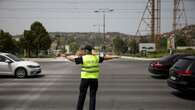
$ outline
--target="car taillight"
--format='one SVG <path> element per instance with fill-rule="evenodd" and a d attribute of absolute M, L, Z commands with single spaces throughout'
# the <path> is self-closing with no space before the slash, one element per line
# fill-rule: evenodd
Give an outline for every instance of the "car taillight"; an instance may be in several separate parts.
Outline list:
<path fill-rule="evenodd" d="M 155 65 L 154 63 L 154 67 L 160 68 L 158 67 L 163 67 L 164 65 L 159 63 L 158 61 Z"/>
<path fill-rule="evenodd" d="M 190 70 L 179 70 L 181 71 L 176 71 L 177 74 L 184 76 L 191 76 L 192 75 L 192 71 Z"/>

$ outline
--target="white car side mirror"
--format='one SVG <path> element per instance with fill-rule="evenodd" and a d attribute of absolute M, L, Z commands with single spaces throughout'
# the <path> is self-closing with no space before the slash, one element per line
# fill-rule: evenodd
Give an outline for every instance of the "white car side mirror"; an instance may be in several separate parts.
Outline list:
<path fill-rule="evenodd" d="M 5 59 L 5 63 L 12 63 L 12 61 L 7 59 L 6 61 Z"/>

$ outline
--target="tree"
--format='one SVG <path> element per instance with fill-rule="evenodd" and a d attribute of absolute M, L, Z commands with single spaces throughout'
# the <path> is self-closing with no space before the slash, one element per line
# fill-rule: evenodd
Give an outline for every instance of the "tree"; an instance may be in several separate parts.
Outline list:
<path fill-rule="evenodd" d="M 49 36 L 49 34 L 44 27 L 40 22 L 37 21 L 33 23 L 32 22 L 30 30 L 25 30 L 23 35 L 25 35 L 20 39 L 20 43 L 19 43 L 22 48 L 26 50 L 28 58 L 29 57 L 31 57 L 33 52 L 34 54 L 35 52 L 36 56 L 38 56 L 40 52 L 40 50 L 44 50 L 45 51 L 49 49 L 51 44 L 51 40 Z"/>
<path fill-rule="evenodd" d="M 76 42 L 72 42 L 68 45 L 70 45 L 70 50 L 71 52 L 76 53 L 76 52 L 79 48 L 79 46 Z"/>
<path fill-rule="evenodd" d="M 139 49 L 137 41 L 135 39 L 131 39 L 133 40 L 129 41 L 128 46 L 131 50 L 130 49 L 131 53 L 133 53 L 134 54 L 138 52 L 138 47 Z"/>
<path fill-rule="evenodd" d="M 35 37 L 35 35 L 34 37 L 32 31 L 26 30 L 24 30 L 24 34 L 22 35 L 25 35 L 21 38 L 20 39 L 21 48 L 22 46 L 24 50 L 25 48 L 27 55 L 27 57 L 31 57 L 32 55 L 33 49 L 36 47 L 34 43 Z"/>
<path fill-rule="evenodd" d="M 35 48 L 36 49 L 35 52 L 37 57 L 38 55 L 40 51 L 40 50 L 44 50 L 45 51 L 49 49 L 52 42 L 51 41 L 50 36 L 49 38 L 49 33 L 47 32 L 45 28 L 40 22 L 37 21 L 35 22 L 31 25 L 31 28 L 32 36 L 36 37 L 35 38 L 33 41 L 34 45 L 35 43 Z"/>
<path fill-rule="evenodd" d="M 55 34 L 56 41 L 57 39 L 56 45 L 56 49 L 55 47 L 56 50 L 60 48 L 61 44 L 60 39 L 61 36 L 58 34 L 56 36 Z"/>
<path fill-rule="evenodd" d="M 70 37 L 66 40 L 66 44 L 70 45 L 71 43 L 76 42 L 76 41 L 72 35 L 71 37 Z M 83 40 L 78 39 L 81 41 Z"/>
<path fill-rule="evenodd" d="M 45 51 L 49 49 L 51 44 L 51 40 L 49 36 L 44 36 L 42 37 L 41 37 L 40 41 L 41 41 L 40 45 L 40 49 Z"/>
<path fill-rule="evenodd" d="M 70 36 L 66 41 L 65 43 L 69 45 L 70 46 L 70 50 L 72 53 L 76 53 L 80 46 L 81 41 L 83 43 L 82 41 L 84 41 L 80 39 L 76 39 L 72 36 Z"/>
<path fill-rule="evenodd" d="M 149 41 L 146 37 L 148 36 L 141 36 L 139 42 L 142 43 L 148 43 Z"/>
<path fill-rule="evenodd" d="M 160 48 L 163 49 L 167 49 L 167 36 L 165 37 L 160 38 Z"/>
<path fill-rule="evenodd" d="M 175 40 L 176 46 L 187 46 L 188 44 L 188 39 L 186 39 L 185 33 L 184 33 L 180 31 L 179 31 L 175 33 Z"/>
<path fill-rule="evenodd" d="M 127 43 L 123 41 L 124 40 L 119 37 L 117 37 L 113 39 L 114 52 L 117 54 L 119 54 L 127 52 L 128 49 L 127 44 Z"/>
<path fill-rule="evenodd" d="M 0 32 L 0 50 L 1 52 L 14 53 L 14 55 L 17 51 L 17 47 L 16 42 L 13 38 L 12 35 L 11 36 L 8 32 L 4 32 L 2 29 Z"/>
<path fill-rule="evenodd" d="M 195 39 L 195 29 L 193 30 L 192 31 L 192 39 Z"/>

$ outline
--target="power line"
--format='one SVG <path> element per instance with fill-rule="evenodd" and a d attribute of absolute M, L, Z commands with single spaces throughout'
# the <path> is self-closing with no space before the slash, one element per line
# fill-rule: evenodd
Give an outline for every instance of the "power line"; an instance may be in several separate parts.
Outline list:
<path fill-rule="evenodd" d="M 38 9 L 61 9 L 74 10 L 94 10 L 98 8 L 63 8 L 65 7 L 61 8 L 50 8 L 52 7 L 46 8 L 40 8 L 42 7 L 38 8 L 37 7 L 31 8 L 24 7 L 26 8 L 19 7 L 17 8 L 9 7 L 11 8 L 5 7 L 1 7 L 0 9 L 6 10 L 10 10 L 8 9 L 13 10 L 17 9 L 22 10 L 27 9 L 31 10 Z M 135 8 L 114 8 L 115 10 L 119 10 L 130 11 L 128 10 L 132 11 L 141 10 L 145 10 L 143 9 L 139 8 L 141 9 Z"/>
<path fill-rule="evenodd" d="M 63 3 L 68 4 L 125 4 L 129 3 L 133 4 L 131 3 L 138 4 L 144 4 L 148 2 L 145 0 L 133 0 L 135 1 L 131 0 L 105 0 L 107 1 L 103 0 L 99 0 L 93 1 L 95 0 L 91 1 L 93 0 L 83 0 L 79 1 L 67 0 L 3 0 L 0 2 L 7 2 L 22 3 L 30 3 L 37 4 L 44 3 L 44 4 L 46 3 L 59 4 Z M 162 3 L 168 3 L 172 2 L 172 0 L 163 0 Z M 190 2 L 194 2 L 194 0 L 186 0 L 184 1 Z"/>
<path fill-rule="evenodd" d="M 143 4 L 146 3 L 145 0 L 136 0 L 134 1 L 130 0 L 132 1 L 128 0 L 106 0 L 108 1 L 102 0 L 95 0 L 97 1 L 87 0 L 78 1 L 68 0 L 27 0 L 29 1 L 25 0 L 13 0 L 15 1 L 11 0 L 7 0 L 2 2 L 7 2 L 22 3 L 37 3 L 35 4 L 40 3 L 52 3 L 56 4 L 60 3 L 73 4 L 111 4 L 109 3 L 116 4 L 120 4 L 133 3 L 137 3 L 135 4 L 139 3 Z"/>
<path fill-rule="evenodd" d="M 69 11 L 76 12 L 84 12 L 88 13 L 89 12 L 93 13 L 94 12 L 92 11 L 96 9 L 90 9 L 85 8 L 87 9 L 77 8 L 0 8 L 0 11 L 40 11 L 38 12 L 46 11 L 50 12 L 51 11 L 56 11 L 60 12 L 61 11 L 65 12 L 66 11 L 71 12 Z M 115 9 L 117 13 L 118 12 L 127 12 L 134 13 L 138 13 L 142 12 L 142 9 Z"/>
<path fill-rule="evenodd" d="M 46 20 L 53 19 L 75 19 L 79 20 L 80 19 L 84 19 L 89 20 L 87 19 L 92 19 L 96 20 L 100 18 L 94 17 L 87 17 L 81 16 L 83 17 L 79 16 L 81 17 L 24 17 L 26 16 L 22 17 L 13 17 L 11 16 L 3 17 L 1 15 L 0 19 L 48 19 Z M 127 19 L 131 20 L 132 19 L 136 19 L 140 17 L 108 17 L 106 17 L 111 19 L 109 20 L 116 19 Z M 162 17 L 162 19 L 171 19 L 171 17 Z M 191 19 L 195 19 L 195 17 L 188 17 Z"/>
<path fill-rule="evenodd" d="M 0 11 L 46 11 L 50 10 L 59 11 L 89 11 L 93 12 L 91 11 L 98 9 L 96 8 L 44 8 L 38 7 L 40 8 L 35 7 L 33 8 L 19 7 L 15 8 L 11 7 L 10 8 L 6 7 L 2 7 L 1 6 Z M 144 9 L 138 8 L 137 9 L 133 8 L 113 8 L 114 10 L 119 11 L 129 12 L 130 11 L 135 11 L 137 12 L 142 11 L 142 13 Z M 170 11 L 168 11 L 172 9 L 170 8 L 165 8 L 167 9 L 162 9 L 162 11 L 166 11 L 167 14 L 167 10 L 169 14 Z M 195 8 L 189 8 L 191 9 L 186 9 L 186 11 L 194 11 L 195 9 Z"/>

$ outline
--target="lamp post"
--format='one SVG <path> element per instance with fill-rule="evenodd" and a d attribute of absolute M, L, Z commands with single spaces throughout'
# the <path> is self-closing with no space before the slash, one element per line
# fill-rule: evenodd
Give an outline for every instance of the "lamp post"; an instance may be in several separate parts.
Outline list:
<path fill-rule="evenodd" d="M 103 50 L 105 50 L 105 37 L 106 35 L 105 30 L 106 32 L 105 27 L 106 23 L 105 19 L 106 17 L 106 13 L 111 12 L 115 11 L 113 10 L 115 9 L 103 8 L 105 9 L 100 9 L 93 11 L 96 13 L 103 13 L 103 46 L 104 44 Z"/>

